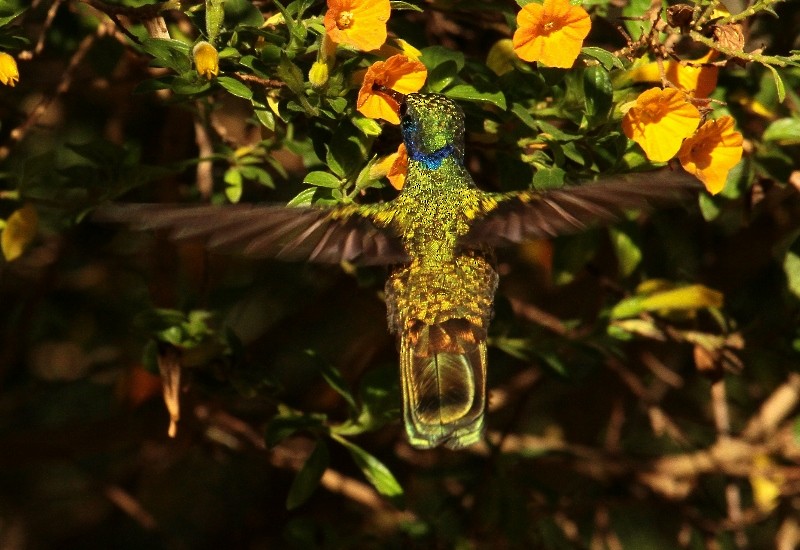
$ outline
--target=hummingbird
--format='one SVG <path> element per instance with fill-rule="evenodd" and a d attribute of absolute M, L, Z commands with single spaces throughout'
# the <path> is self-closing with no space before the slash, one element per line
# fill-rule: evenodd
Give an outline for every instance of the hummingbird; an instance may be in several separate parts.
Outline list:
<path fill-rule="evenodd" d="M 388 328 L 397 338 L 405 430 L 410 443 L 421 450 L 442 445 L 455 449 L 479 442 L 484 431 L 487 394 L 487 335 L 499 276 L 494 267 L 494 248 L 537 238 L 547 238 L 582 231 L 589 225 L 617 220 L 629 209 L 641 209 L 682 198 L 700 189 L 699 182 L 684 172 L 666 169 L 547 191 L 486 192 L 479 189 L 464 164 L 465 129 L 463 109 L 445 95 L 417 93 L 403 95 L 391 90 L 381 89 L 399 104 L 400 127 L 409 158 L 407 176 L 401 192 L 391 201 L 372 204 L 347 204 L 330 207 L 292 207 L 273 205 L 180 206 L 157 204 L 108 204 L 97 209 L 94 220 L 127 223 L 140 230 L 170 229 L 172 239 L 205 238 L 208 249 L 236 253 L 249 257 L 330 263 L 350 262 L 363 265 L 391 265 L 385 288 Z"/>

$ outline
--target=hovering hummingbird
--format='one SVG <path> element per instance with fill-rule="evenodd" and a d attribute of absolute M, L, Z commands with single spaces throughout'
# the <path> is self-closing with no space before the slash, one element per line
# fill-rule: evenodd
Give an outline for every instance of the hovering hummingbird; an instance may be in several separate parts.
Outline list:
<path fill-rule="evenodd" d="M 402 94 L 383 89 L 398 101 L 402 135 L 409 157 L 406 183 L 394 201 L 364 205 L 349 204 L 330 207 L 293 207 L 265 205 L 188 206 L 116 204 L 99 208 L 95 220 L 129 223 L 138 229 L 171 228 L 171 238 L 205 237 L 209 249 L 236 251 L 248 257 L 271 257 L 285 260 L 393 266 L 385 288 L 389 329 L 398 340 L 405 429 L 410 443 L 419 448 L 431 448 L 442 444 L 455 449 L 476 443 L 482 438 L 486 402 L 487 334 L 498 277 L 493 265 L 493 247 L 581 231 L 590 223 L 614 221 L 629 209 L 646 207 L 652 202 L 674 201 L 701 186 L 687 173 L 665 170 L 544 192 L 530 190 L 495 194 L 479 190 L 464 165 L 464 115 L 458 104 L 440 94 Z"/>

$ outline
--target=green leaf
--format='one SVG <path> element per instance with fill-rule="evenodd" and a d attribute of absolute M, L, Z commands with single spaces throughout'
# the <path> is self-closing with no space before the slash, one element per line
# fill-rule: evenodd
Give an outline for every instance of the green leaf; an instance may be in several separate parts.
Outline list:
<path fill-rule="evenodd" d="M 717 308 L 722 306 L 725 296 L 720 292 L 700 284 L 694 284 L 647 293 L 638 294 L 622 300 L 611 310 L 611 319 L 618 319 L 635 316 L 644 311 L 679 311 L 694 310 L 704 308 Z"/>
<path fill-rule="evenodd" d="M 704 220 L 710 222 L 717 218 L 721 212 L 721 208 L 712 196 L 707 193 L 701 193 L 699 196 L 698 204 Z"/>
<path fill-rule="evenodd" d="M 766 67 L 771 71 L 776 87 L 778 102 L 781 103 L 784 101 L 786 93 L 784 84 L 782 79 L 776 68 L 770 65 L 765 64 Z"/>
<path fill-rule="evenodd" d="M 232 95 L 249 100 L 252 98 L 253 94 L 252 90 L 247 86 L 245 84 L 234 78 L 226 76 L 220 76 L 215 80 Z"/>
<path fill-rule="evenodd" d="M 324 424 L 324 417 L 320 416 L 303 415 L 292 412 L 284 412 L 286 413 L 274 417 L 270 422 L 266 429 L 265 436 L 265 441 L 268 447 L 273 447 L 282 440 L 299 431 L 323 432 L 328 431 Z"/>
<path fill-rule="evenodd" d="M 178 73 L 183 73 L 191 70 L 192 65 L 191 60 L 191 50 L 190 45 L 180 41 L 171 39 L 151 38 L 145 38 L 142 42 L 141 46 L 148 54 L 152 56 L 157 64 L 163 67 L 171 69 Z"/>
<path fill-rule="evenodd" d="M 303 73 L 298 66 L 291 62 L 285 52 L 281 52 L 280 60 L 276 72 L 278 76 L 296 96 L 298 101 L 306 112 L 308 114 L 312 116 L 317 116 L 318 110 L 311 105 L 305 95 L 305 85 Z"/>
<path fill-rule="evenodd" d="M 774 120 L 765 130 L 762 137 L 763 141 L 772 141 L 782 145 L 795 145 L 800 144 L 800 119 L 791 117 Z"/>
<path fill-rule="evenodd" d="M 341 188 L 341 180 L 335 176 L 327 172 L 317 171 L 312 171 L 307 174 L 304 179 L 303 182 L 314 186 L 332 188 Z"/>
<path fill-rule="evenodd" d="M 612 243 L 615 249 L 617 257 L 618 269 L 621 276 L 626 277 L 630 276 L 638 266 L 642 258 L 642 253 L 640 249 L 630 236 L 625 232 L 617 228 L 612 228 L 609 230 Z"/>
<path fill-rule="evenodd" d="M 622 61 L 610 52 L 602 48 L 589 46 L 581 48 L 581 53 L 600 62 L 604 69 L 609 70 L 616 68 L 623 69 L 624 67 Z"/>
<path fill-rule="evenodd" d="M 519 103 L 513 103 L 511 108 L 511 112 L 522 122 L 527 126 L 532 129 L 538 131 L 539 127 L 537 121 L 533 117 L 525 106 Z"/>
<path fill-rule="evenodd" d="M 644 20 L 643 17 L 652 4 L 651 0 L 629 0 L 627 4 L 622 11 L 622 15 L 625 16 L 624 24 L 626 29 L 632 38 L 636 40 L 644 33 L 648 32 L 652 24 Z"/>
<path fill-rule="evenodd" d="M 352 120 L 353 125 L 361 131 L 366 137 L 376 137 L 382 133 L 382 127 L 376 120 L 360 116 L 354 116 Z"/>
<path fill-rule="evenodd" d="M 327 446 L 323 440 L 318 440 L 315 447 L 295 477 L 289 490 L 286 501 L 286 506 L 288 510 L 294 509 L 307 501 L 316 489 L 329 463 L 329 451 Z"/>
<path fill-rule="evenodd" d="M 390 0 L 390 6 L 393 11 L 409 10 L 414 11 L 421 12 L 425 11 L 420 7 L 415 5 L 408 2 L 397 0 Z"/>
<path fill-rule="evenodd" d="M 375 457 L 363 449 L 344 438 L 333 433 L 331 437 L 341 444 L 349 451 L 355 462 L 367 479 L 376 489 L 380 493 L 385 496 L 396 499 L 403 495 L 403 490 L 389 469 Z"/>
<path fill-rule="evenodd" d="M 468 84 L 458 84 L 445 91 L 445 95 L 453 99 L 457 99 L 492 104 L 503 110 L 506 110 L 506 100 L 504 94 L 498 91 L 494 92 L 480 91 L 473 86 Z"/>
<path fill-rule="evenodd" d="M 450 62 L 454 64 L 455 75 L 457 74 L 465 67 L 465 58 L 464 53 L 440 46 L 431 46 L 421 50 L 422 54 L 420 60 L 427 68 L 430 73 L 437 67 L 445 63 Z"/>
<path fill-rule="evenodd" d="M 789 290 L 795 297 L 800 298 L 800 256 L 789 250 L 784 259 L 783 268 L 787 281 L 787 285 Z"/>
<path fill-rule="evenodd" d="M 241 26 L 259 27 L 264 23 L 264 18 L 259 9 L 255 6 L 251 0 L 224 0 L 224 23 L 226 28 L 231 29 Z"/>
<path fill-rule="evenodd" d="M 341 178 L 346 178 L 355 173 L 366 160 L 367 154 L 366 138 L 349 122 L 345 121 L 337 127 L 330 142 L 326 146 L 326 162 L 333 173 Z"/>
<path fill-rule="evenodd" d="M 535 173 L 533 177 L 533 188 L 539 190 L 545 191 L 543 190 L 557 189 L 563 187 L 566 173 L 562 168 L 555 166 L 557 167 L 551 167 L 539 168 Z"/>
<path fill-rule="evenodd" d="M 266 128 L 269 130 L 275 130 L 275 119 L 274 115 L 269 109 L 256 107 L 254 109 L 254 113 L 259 122 Z"/>
<path fill-rule="evenodd" d="M 321 364 L 321 375 L 331 387 L 333 389 L 344 398 L 352 410 L 356 410 L 357 406 L 354 398 L 344 379 L 338 369 L 326 362 Z"/>
<path fill-rule="evenodd" d="M 304 94 L 305 90 L 304 77 L 302 72 L 299 67 L 292 62 L 285 53 L 282 53 L 279 64 L 277 68 L 277 75 L 287 86 L 290 90 L 297 94 Z"/>
<path fill-rule="evenodd" d="M 317 190 L 314 186 L 303 190 L 298 193 L 295 197 L 288 201 L 287 206 L 297 207 L 298 206 L 311 206 L 313 198 Z"/>
<path fill-rule="evenodd" d="M 28 8 L 23 8 L 12 12 L 12 13 L 0 16 L 0 28 L 6 25 L 12 21 L 24 12 Z"/>
<path fill-rule="evenodd" d="M 599 66 L 587 67 L 583 75 L 583 87 L 586 112 L 589 120 L 595 123 L 603 123 L 607 121 L 613 105 L 613 90 L 610 76 L 607 70 Z"/>

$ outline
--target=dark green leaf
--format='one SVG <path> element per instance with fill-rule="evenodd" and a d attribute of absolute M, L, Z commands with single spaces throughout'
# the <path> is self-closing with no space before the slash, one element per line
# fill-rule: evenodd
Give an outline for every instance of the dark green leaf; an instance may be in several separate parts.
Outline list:
<path fill-rule="evenodd" d="M 306 431 L 315 432 L 326 431 L 324 424 L 324 418 L 317 416 L 305 415 L 301 415 L 293 413 L 287 413 L 284 415 L 280 415 L 273 418 L 267 427 L 265 435 L 265 441 L 268 447 L 273 447 L 282 440 L 299 431 Z"/>
<path fill-rule="evenodd" d="M 611 80 L 607 70 L 599 66 L 593 66 L 585 69 L 583 76 L 583 87 L 586 112 L 589 120 L 596 124 L 606 122 L 613 106 L 613 90 Z"/>
<path fill-rule="evenodd" d="M 436 93 L 440 92 L 457 78 L 459 70 L 455 61 L 447 60 L 429 70 L 427 78 L 427 86 L 430 91 Z"/>
<path fill-rule="evenodd" d="M 456 73 L 460 72 L 464 67 L 465 63 L 465 58 L 464 54 L 458 51 L 440 46 L 431 46 L 421 50 L 422 54 L 419 60 L 431 71 L 443 63 L 450 61 L 455 64 Z"/>
<path fill-rule="evenodd" d="M 192 68 L 191 55 L 191 49 L 190 45 L 177 40 L 154 38 L 147 38 L 142 41 L 142 47 L 148 54 L 152 56 L 157 64 L 163 67 L 171 69 L 179 73 L 183 73 L 188 71 Z"/>
<path fill-rule="evenodd" d="M 295 477 L 289 490 L 286 501 L 286 506 L 288 510 L 292 510 L 304 503 L 313 493 L 316 489 L 329 463 L 329 453 L 328 448 L 324 441 L 320 439 L 317 442 L 315 447 Z"/>
<path fill-rule="evenodd" d="M 545 190 L 556 189 L 563 187 L 566 173 L 564 170 L 556 166 L 555 167 L 545 168 L 541 168 L 536 171 L 533 177 L 533 186 L 535 189 L 545 191 Z"/>
<path fill-rule="evenodd" d="M 326 362 L 320 362 L 320 373 L 332 389 L 333 389 L 344 398 L 352 410 L 356 410 L 357 406 L 354 398 L 344 379 L 338 369 Z"/>
<path fill-rule="evenodd" d="M 445 95 L 453 99 L 457 99 L 492 104 L 503 110 L 507 109 L 505 97 L 502 92 L 496 91 L 495 92 L 481 91 L 468 84 L 458 84 L 445 91 Z"/>
<path fill-rule="evenodd" d="M 263 16 L 258 8 L 249 0 L 224 0 L 224 26 L 229 29 L 234 29 L 239 26 L 259 27 L 263 24 L 264 20 Z"/>
<path fill-rule="evenodd" d="M 247 86 L 245 84 L 234 78 L 226 76 L 219 76 L 216 81 L 230 93 L 235 96 L 250 100 L 253 94 L 252 90 Z"/>

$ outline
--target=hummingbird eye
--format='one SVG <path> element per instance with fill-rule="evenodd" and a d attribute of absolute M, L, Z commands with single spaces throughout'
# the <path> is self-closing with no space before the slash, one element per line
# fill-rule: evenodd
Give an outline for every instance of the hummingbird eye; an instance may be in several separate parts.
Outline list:
<path fill-rule="evenodd" d="M 407 104 L 404 100 L 399 106 L 399 115 L 402 119 L 406 116 L 407 112 Z"/>

